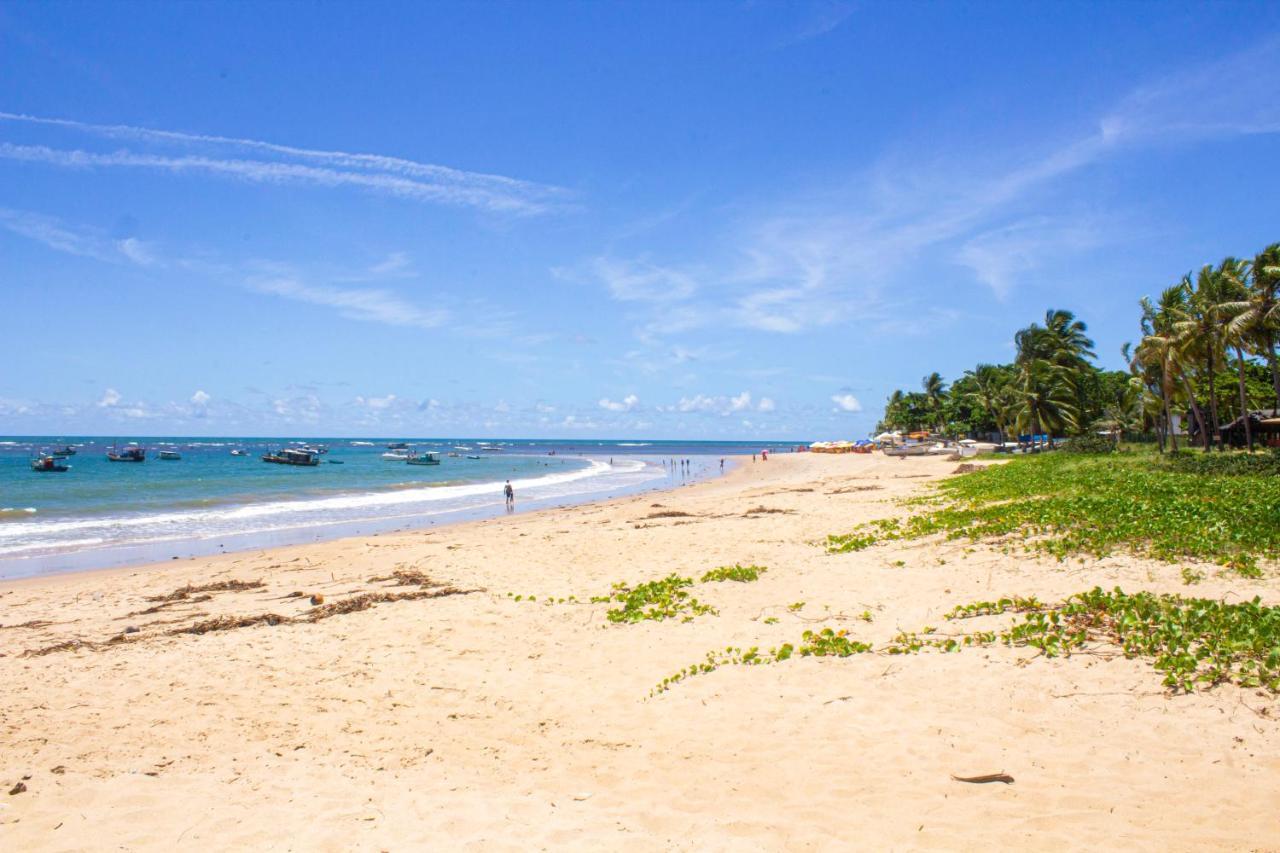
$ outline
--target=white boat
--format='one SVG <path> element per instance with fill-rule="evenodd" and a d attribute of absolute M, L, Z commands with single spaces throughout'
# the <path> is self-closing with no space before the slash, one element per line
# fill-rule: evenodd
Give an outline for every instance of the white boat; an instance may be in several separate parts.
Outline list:
<path fill-rule="evenodd" d="M 235 456 L 247 456 L 249 455 L 247 451 L 242 449 L 233 449 L 230 451 L 230 455 Z"/>

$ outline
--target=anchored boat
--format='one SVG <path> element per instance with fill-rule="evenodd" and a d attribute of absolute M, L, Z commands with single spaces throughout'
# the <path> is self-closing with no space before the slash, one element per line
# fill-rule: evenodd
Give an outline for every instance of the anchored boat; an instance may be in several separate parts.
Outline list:
<path fill-rule="evenodd" d="M 115 462 L 135 462 L 140 463 L 145 461 L 145 449 L 138 447 L 128 447 L 121 451 L 117 451 L 113 444 L 113 450 L 106 453 L 108 461 Z"/>
<path fill-rule="evenodd" d="M 425 452 L 421 454 L 411 454 L 405 460 L 407 464 L 414 465 L 439 465 L 440 461 L 439 454 L 434 452 Z"/>
<path fill-rule="evenodd" d="M 306 450 L 285 449 L 273 454 L 269 452 L 261 457 L 264 462 L 287 465 L 308 467 L 319 466 L 319 461 L 316 454 Z"/>
<path fill-rule="evenodd" d="M 175 461 L 182 459 L 181 455 L 178 451 L 168 450 L 161 450 L 158 455 L 160 460 Z"/>
<path fill-rule="evenodd" d="M 64 472 L 68 470 L 69 466 L 58 457 L 51 455 L 46 455 L 31 460 L 30 463 L 32 470 L 38 472 Z"/>

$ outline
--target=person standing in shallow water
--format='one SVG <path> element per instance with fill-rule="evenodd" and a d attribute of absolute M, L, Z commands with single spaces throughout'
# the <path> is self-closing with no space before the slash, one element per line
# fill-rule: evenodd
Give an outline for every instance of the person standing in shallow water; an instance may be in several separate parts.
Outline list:
<path fill-rule="evenodd" d="M 507 509 L 510 510 L 514 508 L 514 491 L 512 486 L 510 480 L 507 480 L 504 487 L 504 495 Z"/>

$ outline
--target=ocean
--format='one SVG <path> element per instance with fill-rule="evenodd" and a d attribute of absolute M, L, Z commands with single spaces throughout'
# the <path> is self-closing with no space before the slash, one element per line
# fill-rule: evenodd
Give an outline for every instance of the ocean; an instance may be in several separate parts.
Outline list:
<path fill-rule="evenodd" d="M 197 438 L 187 437 L 19 436 L 0 438 L 0 577 L 16 577 L 311 541 L 496 515 L 505 511 L 503 483 L 512 481 L 518 511 L 603 499 L 644 490 L 673 487 L 720 473 L 719 459 L 753 453 L 771 445 L 754 442 L 570 441 L 503 439 Z M 275 449 L 321 445 L 329 449 L 315 468 L 264 464 L 261 455 Z M 76 448 L 67 472 L 33 472 L 28 464 L 33 455 L 68 445 Z M 390 443 L 408 443 L 410 451 L 440 453 L 439 466 L 414 466 L 381 458 Z M 135 444 L 148 452 L 144 463 L 109 462 L 106 452 Z M 160 460 L 161 450 L 178 451 L 180 461 Z M 670 461 L 690 459 L 688 468 Z"/>

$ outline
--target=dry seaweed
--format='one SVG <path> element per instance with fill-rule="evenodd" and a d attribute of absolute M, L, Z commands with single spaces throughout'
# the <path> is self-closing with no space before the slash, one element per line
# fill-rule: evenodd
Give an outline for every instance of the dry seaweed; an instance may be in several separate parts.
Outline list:
<path fill-rule="evenodd" d="M 184 628 L 174 629 L 166 633 L 171 635 L 194 634 L 201 635 L 206 633 L 229 630 L 263 624 L 272 626 L 292 622 L 292 618 L 271 613 L 248 616 L 222 616 L 199 622 Z"/>
<path fill-rule="evenodd" d="M 29 628 L 31 629 L 45 627 L 54 624 L 50 621 L 46 620 L 30 620 L 26 622 L 7 625 L 0 624 L 0 629 L 6 629 Z"/>
<path fill-rule="evenodd" d="M 34 657 L 47 655 L 53 653 L 77 650 L 84 648 L 93 648 L 95 645 L 79 640 L 69 640 L 39 649 L 23 651 L 21 657 Z"/>
<path fill-rule="evenodd" d="M 826 493 L 829 495 L 842 494 L 849 493 L 871 491 L 884 489 L 879 485 L 860 485 L 858 486 L 849 486 L 837 488 Z"/>
<path fill-rule="evenodd" d="M 265 583 L 260 580 L 252 581 L 228 580 L 195 586 L 189 584 L 185 587 L 180 588 L 167 595 L 147 597 L 147 601 L 163 602 L 187 600 L 194 594 L 227 591 L 241 591 L 265 587 Z"/>
<path fill-rule="evenodd" d="M 374 583 L 394 581 L 396 586 L 410 586 L 429 587 L 440 586 L 439 582 L 435 581 L 423 572 L 415 569 L 398 569 L 388 576 L 375 577 L 369 578 L 368 583 Z"/>
<path fill-rule="evenodd" d="M 742 515 L 747 516 L 762 514 L 794 514 L 795 510 L 778 508 L 767 507 L 760 505 L 745 511 Z"/>
<path fill-rule="evenodd" d="M 675 510 L 666 510 L 659 512 L 651 513 L 644 517 L 648 519 L 673 518 L 693 517 L 691 513 Z"/>

